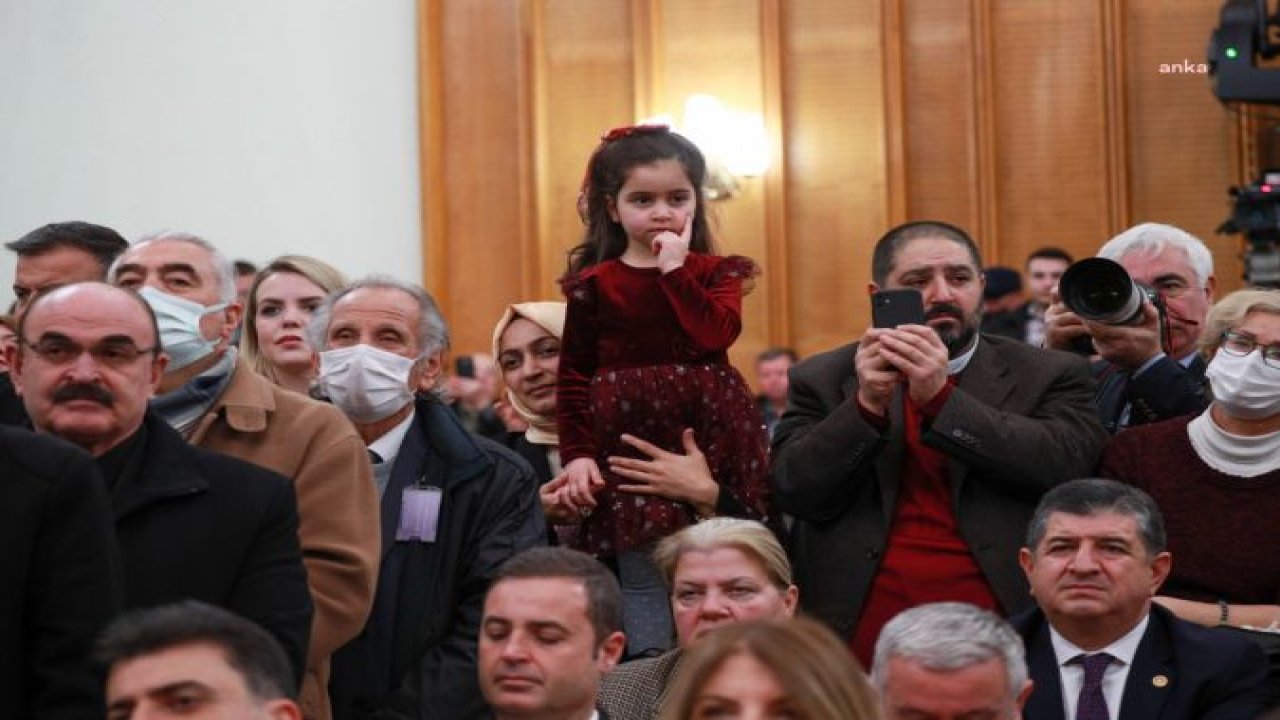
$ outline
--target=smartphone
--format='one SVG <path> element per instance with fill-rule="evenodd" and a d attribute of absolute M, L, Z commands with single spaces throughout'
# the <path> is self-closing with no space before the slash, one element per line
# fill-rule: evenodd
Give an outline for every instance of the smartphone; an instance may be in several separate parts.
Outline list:
<path fill-rule="evenodd" d="M 879 328 L 892 328 L 905 324 L 925 324 L 925 314 L 922 293 L 913 289 L 894 289 L 874 292 L 871 297 L 873 326 Z"/>
<path fill-rule="evenodd" d="M 475 371 L 474 360 L 470 355 L 457 357 L 455 360 L 455 376 L 465 378 L 475 378 Z"/>

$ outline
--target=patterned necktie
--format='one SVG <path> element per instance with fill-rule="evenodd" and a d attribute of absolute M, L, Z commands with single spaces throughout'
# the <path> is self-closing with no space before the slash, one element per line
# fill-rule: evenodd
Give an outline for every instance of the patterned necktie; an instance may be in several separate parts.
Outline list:
<path fill-rule="evenodd" d="M 1082 665 L 1084 672 L 1084 681 L 1080 691 L 1077 705 L 1076 720 L 1109 720 L 1110 718 L 1102 688 L 1102 678 L 1107 668 L 1115 658 L 1105 652 L 1091 655 L 1081 655 L 1072 660 Z"/>

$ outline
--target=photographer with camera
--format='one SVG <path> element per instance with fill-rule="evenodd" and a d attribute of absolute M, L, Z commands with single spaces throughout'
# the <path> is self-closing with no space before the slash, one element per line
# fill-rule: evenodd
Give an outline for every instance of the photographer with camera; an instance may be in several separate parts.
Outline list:
<path fill-rule="evenodd" d="M 1096 257 L 1113 261 L 1123 272 L 1118 276 L 1095 258 L 1077 263 L 1065 274 L 1046 314 L 1045 347 L 1081 351 L 1080 344 L 1089 340 L 1099 358 L 1092 368 L 1099 384 L 1096 400 L 1102 422 L 1112 434 L 1130 426 L 1201 411 L 1208 405 L 1203 386 L 1206 363 L 1195 352 L 1216 286 L 1211 255 L 1207 247 L 1193 235 L 1170 225 L 1145 223 L 1126 230 L 1103 245 Z M 1134 285 L 1133 294 L 1124 285 Z M 1132 280 L 1124 283 L 1125 272 Z"/>

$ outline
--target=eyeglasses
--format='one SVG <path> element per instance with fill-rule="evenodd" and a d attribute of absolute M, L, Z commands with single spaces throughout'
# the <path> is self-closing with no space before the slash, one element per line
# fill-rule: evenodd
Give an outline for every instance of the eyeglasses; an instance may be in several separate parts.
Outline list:
<path fill-rule="evenodd" d="M 1225 331 L 1222 336 L 1221 349 L 1229 354 L 1239 356 L 1247 355 L 1256 349 L 1260 349 L 1264 363 L 1280 370 L 1280 343 L 1260 346 L 1254 338 L 1231 331 Z"/>
<path fill-rule="evenodd" d="M 97 364 L 112 368 L 122 368 L 131 365 L 142 355 L 156 352 L 158 347 L 139 348 L 132 341 L 108 339 L 87 347 L 65 338 L 55 337 L 44 337 L 34 343 L 24 339 L 18 340 L 21 344 L 29 348 L 46 363 L 57 366 L 67 365 L 77 360 L 83 353 L 88 352 Z"/>

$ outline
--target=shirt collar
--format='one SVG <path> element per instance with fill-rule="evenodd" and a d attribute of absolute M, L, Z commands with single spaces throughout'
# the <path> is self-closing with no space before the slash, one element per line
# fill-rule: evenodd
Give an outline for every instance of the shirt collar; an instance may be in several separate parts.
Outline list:
<path fill-rule="evenodd" d="M 1149 611 L 1130 631 L 1107 646 L 1091 652 L 1083 650 L 1065 638 L 1050 624 L 1051 641 L 1059 667 L 1063 666 L 1078 656 L 1095 654 L 1099 652 L 1106 652 L 1126 666 L 1132 665 L 1138 647 L 1149 622 Z"/>
<path fill-rule="evenodd" d="M 955 375 L 963 371 L 975 353 L 980 339 L 980 335 L 975 333 L 973 341 L 967 350 L 956 357 L 948 360 L 948 375 Z"/>
<path fill-rule="evenodd" d="M 416 415 L 416 409 L 414 409 L 398 424 L 373 442 L 369 444 L 367 448 L 379 456 L 384 464 L 393 464 L 398 454 L 404 439 Z"/>

